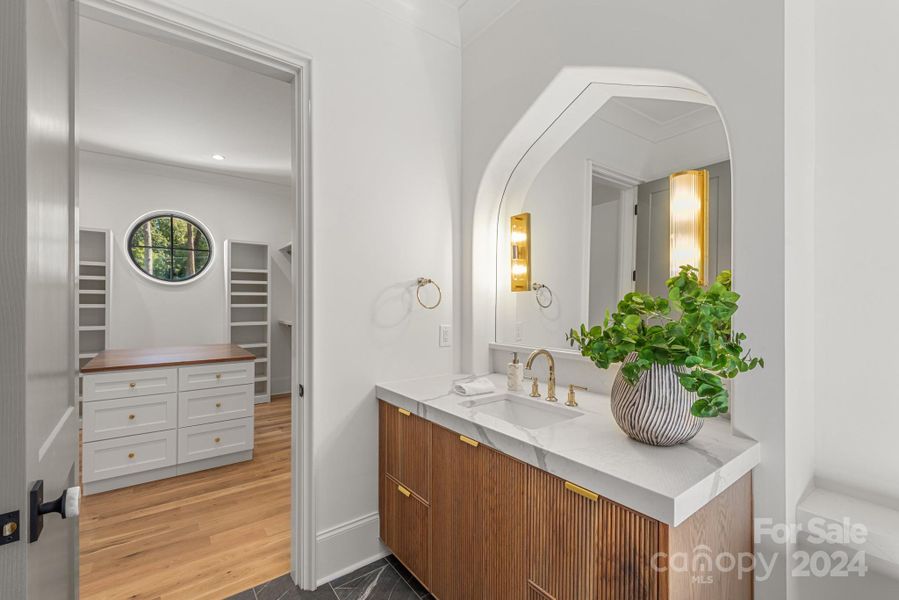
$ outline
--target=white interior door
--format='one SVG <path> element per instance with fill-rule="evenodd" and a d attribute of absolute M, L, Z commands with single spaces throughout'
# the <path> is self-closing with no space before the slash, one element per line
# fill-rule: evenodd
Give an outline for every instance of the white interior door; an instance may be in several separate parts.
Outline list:
<path fill-rule="evenodd" d="M 77 480 L 77 413 L 74 390 L 75 372 L 73 281 L 74 232 L 73 80 L 72 60 L 74 3 L 70 0 L 3 0 L 0 4 L 0 78 L 2 97 L 0 108 L 0 329 L 0 514 L 18 510 L 18 540 L 0 545 L 0 598 L 34 600 L 75 598 L 77 567 L 77 519 L 51 514 L 44 517 L 42 535 L 30 544 L 29 491 L 37 480 L 44 481 L 44 500 L 53 500 Z"/>

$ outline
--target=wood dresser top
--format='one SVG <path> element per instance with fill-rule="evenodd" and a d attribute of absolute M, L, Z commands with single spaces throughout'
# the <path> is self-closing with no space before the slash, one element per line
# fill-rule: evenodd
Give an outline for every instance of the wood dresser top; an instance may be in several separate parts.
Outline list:
<path fill-rule="evenodd" d="M 256 358 L 252 353 L 233 344 L 211 344 L 205 345 L 124 349 L 117 349 L 102 351 L 81 368 L 81 373 L 94 373 L 110 371 L 166 367 L 252 360 Z"/>

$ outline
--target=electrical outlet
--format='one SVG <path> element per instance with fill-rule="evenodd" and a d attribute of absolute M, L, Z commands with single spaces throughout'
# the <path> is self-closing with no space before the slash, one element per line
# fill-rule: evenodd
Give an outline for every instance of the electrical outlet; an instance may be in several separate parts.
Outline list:
<path fill-rule="evenodd" d="M 517 320 L 514 324 L 513 335 L 514 341 L 522 341 L 523 322 Z"/>
<path fill-rule="evenodd" d="M 439 347 L 451 347 L 451 325 L 440 325 L 439 332 Z"/>

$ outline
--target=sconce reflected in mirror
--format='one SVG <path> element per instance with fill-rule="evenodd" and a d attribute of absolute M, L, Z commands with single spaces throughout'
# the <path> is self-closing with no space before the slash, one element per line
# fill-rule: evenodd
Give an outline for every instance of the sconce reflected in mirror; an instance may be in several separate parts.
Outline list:
<path fill-rule="evenodd" d="M 530 213 L 521 213 L 511 217 L 510 231 L 511 251 L 511 292 L 517 292 L 531 291 L 531 248 Z"/>
<path fill-rule="evenodd" d="M 677 172 L 669 176 L 670 202 L 669 210 L 670 216 L 670 276 L 676 276 L 684 264 L 698 268 L 700 281 L 705 283 L 708 267 L 708 209 L 709 171 L 704 169 Z"/>

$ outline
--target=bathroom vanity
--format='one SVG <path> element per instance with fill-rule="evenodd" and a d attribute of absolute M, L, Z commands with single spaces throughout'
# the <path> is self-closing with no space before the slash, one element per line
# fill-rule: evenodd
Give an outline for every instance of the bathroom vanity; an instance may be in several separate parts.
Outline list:
<path fill-rule="evenodd" d="M 87 495 L 252 459 L 254 442 L 254 355 L 233 344 L 207 345 L 102 351 L 83 367 L 82 464 L 83 491 Z"/>
<path fill-rule="evenodd" d="M 401 562 L 440 600 L 586 600 L 596 598 L 615 600 L 751 599 L 753 573 L 730 569 L 729 557 L 722 559 L 723 568 L 714 566 L 716 557 L 729 554 L 746 564 L 753 548 L 751 471 L 761 459 L 757 442 L 732 435 L 728 421 L 708 420 L 700 434 L 687 444 L 670 448 L 651 447 L 629 439 L 613 422 L 606 396 L 579 392 L 577 408 L 504 391 L 505 378 L 491 374 L 497 393 L 464 398 L 451 392 L 455 377 L 447 376 L 378 385 L 380 537 Z"/>

